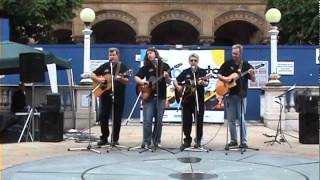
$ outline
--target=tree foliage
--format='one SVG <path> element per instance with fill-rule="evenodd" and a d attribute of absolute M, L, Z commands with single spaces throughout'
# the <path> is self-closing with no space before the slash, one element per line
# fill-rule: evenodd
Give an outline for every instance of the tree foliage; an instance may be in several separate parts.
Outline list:
<path fill-rule="evenodd" d="M 267 9 L 274 7 L 280 10 L 282 14 L 282 18 L 278 25 L 280 31 L 279 35 L 279 39 L 280 43 L 285 44 L 319 44 L 319 2 L 316 0 L 266 0 L 267 4 Z"/>
<path fill-rule="evenodd" d="M 81 6 L 81 0 L 1 0 L 0 7 L 2 11 L 2 14 L 6 14 L 8 16 L 10 23 L 10 39 L 14 41 L 21 42 L 25 42 L 27 39 L 32 38 L 40 43 L 50 43 L 50 35 L 52 31 L 52 25 L 59 24 L 65 22 L 75 16 L 73 10 Z"/>

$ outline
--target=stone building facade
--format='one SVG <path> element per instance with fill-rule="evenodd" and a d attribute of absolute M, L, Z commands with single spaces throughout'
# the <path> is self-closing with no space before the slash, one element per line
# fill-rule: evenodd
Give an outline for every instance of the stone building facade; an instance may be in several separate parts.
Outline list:
<path fill-rule="evenodd" d="M 93 35 L 93 43 L 152 44 L 199 44 L 222 45 L 229 45 L 234 43 L 251 44 L 260 44 L 268 35 L 269 24 L 264 17 L 266 5 L 263 0 L 83 0 L 82 8 L 88 7 L 93 9 L 96 14 L 96 19 L 92 25 Z M 73 42 L 82 42 L 83 37 L 82 32 L 84 26 L 79 17 L 81 9 L 79 9 L 74 12 L 78 15 L 71 21 L 55 27 L 57 38 L 72 35 Z"/>

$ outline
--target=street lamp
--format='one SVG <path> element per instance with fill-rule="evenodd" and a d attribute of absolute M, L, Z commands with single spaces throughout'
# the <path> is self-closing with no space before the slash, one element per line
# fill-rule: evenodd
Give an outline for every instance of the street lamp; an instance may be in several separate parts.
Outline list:
<path fill-rule="evenodd" d="M 277 74 L 277 45 L 278 33 L 279 35 L 278 27 L 275 25 L 280 21 L 281 17 L 281 13 L 278 9 L 274 8 L 272 8 L 268 10 L 265 15 L 266 20 L 271 24 L 271 28 L 269 32 L 271 37 L 271 42 L 270 40 L 271 48 L 271 73 L 269 77 L 269 81 L 268 84 L 271 85 L 280 85 L 281 83 L 279 79 L 280 77 L 281 76 Z"/>
<path fill-rule="evenodd" d="M 84 21 L 85 26 L 84 30 L 82 32 L 84 36 L 84 57 L 83 70 L 83 74 L 81 74 L 82 79 L 80 82 L 80 84 L 92 84 L 90 67 L 90 37 L 92 33 L 91 26 L 90 27 L 91 23 L 95 20 L 95 12 L 90 8 L 84 8 L 80 13 L 80 18 L 83 23 Z"/>

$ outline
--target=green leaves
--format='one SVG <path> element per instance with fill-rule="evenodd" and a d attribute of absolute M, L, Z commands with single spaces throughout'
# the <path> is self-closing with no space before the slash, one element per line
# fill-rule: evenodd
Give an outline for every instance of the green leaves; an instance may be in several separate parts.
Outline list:
<path fill-rule="evenodd" d="M 282 15 L 281 20 L 279 24 L 280 34 L 279 40 L 281 44 L 318 44 L 319 38 L 319 18 L 318 14 L 319 8 L 319 2 L 316 0 L 266 0 L 267 4 L 266 10 L 272 7 L 276 7 L 281 11 Z"/>
<path fill-rule="evenodd" d="M 81 0 L 1 0 L 0 6 L 3 10 L 7 12 L 10 22 L 11 40 L 15 41 L 22 42 L 27 38 L 31 37 L 40 43 L 46 43 L 50 42 L 50 34 L 52 30 L 52 25 L 63 23 L 69 20 L 74 17 L 73 9 L 75 9 L 81 6 Z"/>

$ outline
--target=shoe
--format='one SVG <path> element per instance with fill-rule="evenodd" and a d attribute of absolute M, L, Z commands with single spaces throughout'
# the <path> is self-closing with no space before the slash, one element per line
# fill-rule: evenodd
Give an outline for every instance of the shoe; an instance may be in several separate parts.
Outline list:
<path fill-rule="evenodd" d="M 114 141 L 112 144 L 112 145 L 116 146 L 114 145 L 119 145 L 119 142 L 118 141 Z"/>
<path fill-rule="evenodd" d="M 230 146 L 237 146 L 239 144 L 236 142 L 231 142 L 227 145 Z"/>
<path fill-rule="evenodd" d="M 182 151 L 187 148 L 190 147 L 190 143 L 183 143 L 180 147 L 181 152 Z"/>
<path fill-rule="evenodd" d="M 144 142 L 142 145 L 141 143 L 141 148 L 144 149 L 150 149 L 151 147 L 151 145 L 146 145 Z"/>
<path fill-rule="evenodd" d="M 201 145 L 197 143 L 194 145 L 194 148 L 198 148 L 202 146 Z"/>
<path fill-rule="evenodd" d="M 100 140 L 97 145 L 100 146 L 107 145 L 108 144 L 108 140 L 104 139 L 100 139 Z"/>
<path fill-rule="evenodd" d="M 161 147 L 163 146 L 159 143 L 160 144 L 154 144 L 154 147 Z"/>
<path fill-rule="evenodd" d="M 248 148 L 248 145 L 245 143 L 241 143 L 239 146 L 239 148 Z"/>

